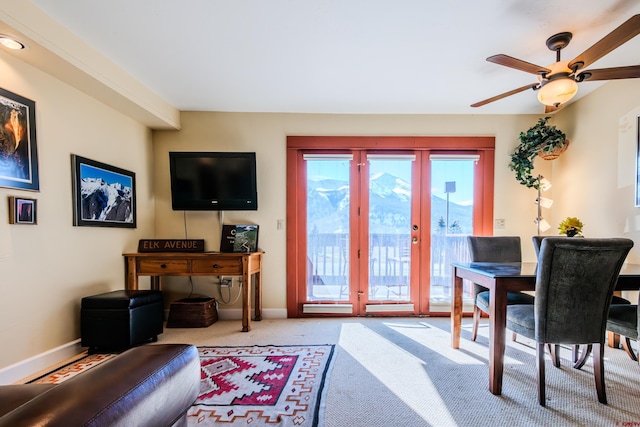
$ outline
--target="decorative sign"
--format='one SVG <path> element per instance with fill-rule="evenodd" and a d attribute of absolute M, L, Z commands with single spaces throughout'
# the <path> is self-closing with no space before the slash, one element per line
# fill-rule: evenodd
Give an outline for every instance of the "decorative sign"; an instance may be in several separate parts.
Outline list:
<path fill-rule="evenodd" d="M 139 241 L 138 252 L 204 252 L 204 239 L 141 239 Z"/>

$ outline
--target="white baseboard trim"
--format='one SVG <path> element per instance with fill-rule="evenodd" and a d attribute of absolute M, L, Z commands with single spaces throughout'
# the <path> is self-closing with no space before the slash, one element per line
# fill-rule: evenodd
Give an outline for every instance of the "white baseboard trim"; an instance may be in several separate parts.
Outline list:
<path fill-rule="evenodd" d="M 222 309 L 218 306 L 218 318 L 221 320 L 242 320 L 242 309 Z M 262 319 L 287 319 L 287 309 L 262 309 Z M 164 320 L 168 321 L 169 311 L 168 309 L 164 311 Z M 252 319 L 254 316 L 254 310 L 252 310 L 251 313 Z"/>
<path fill-rule="evenodd" d="M 353 314 L 353 304 L 303 304 L 303 313 L 308 314 Z"/>
<path fill-rule="evenodd" d="M 45 370 L 77 355 L 86 349 L 80 346 L 81 340 L 78 339 L 29 358 L 4 368 L 0 369 L 0 385 L 20 383 L 24 379 L 32 376 L 36 373 Z M 218 309 L 218 315 L 220 320 L 242 320 L 242 309 Z M 286 309 L 262 309 L 262 319 L 287 319 L 287 313 Z M 254 316 L 254 311 L 252 310 L 252 319 Z M 168 315 L 168 310 L 166 313 L 165 321 Z"/>
<path fill-rule="evenodd" d="M 377 313 L 400 312 L 414 312 L 414 304 L 408 303 L 404 304 L 366 304 L 366 313 Z"/>
<path fill-rule="evenodd" d="M 70 358 L 79 354 L 84 350 L 80 344 L 81 340 L 78 339 L 29 358 L 4 368 L 0 369 L 0 385 L 15 384 L 26 378 L 31 376 L 35 373 L 45 370 L 50 367 L 60 363 Z"/>
<path fill-rule="evenodd" d="M 219 320 L 242 320 L 242 309 L 222 309 L 218 306 L 218 316 Z M 287 319 L 287 309 L 262 309 L 262 319 Z M 254 316 L 254 312 L 252 309 L 251 314 L 252 319 Z"/>

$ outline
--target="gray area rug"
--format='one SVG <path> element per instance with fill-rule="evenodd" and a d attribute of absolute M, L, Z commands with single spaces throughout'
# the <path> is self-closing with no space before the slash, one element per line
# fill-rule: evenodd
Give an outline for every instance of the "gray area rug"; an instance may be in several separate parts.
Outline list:
<path fill-rule="evenodd" d="M 469 426 L 609 426 L 640 425 L 640 366 L 629 358 L 623 350 L 606 348 L 605 358 L 606 388 L 609 405 L 601 405 L 597 399 L 591 359 L 581 370 L 572 369 L 570 348 L 561 348 L 562 369 L 554 368 L 547 357 L 547 408 L 538 406 L 534 345 L 520 337 L 513 343 L 508 335 L 502 396 L 495 396 L 488 391 L 488 327 L 486 321 L 482 321 L 477 342 L 471 341 L 471 318 L 464 318 L 460 349 L 451 349 L 450 320 L 446 318 L 351 318 L 346 319 L 288 319 L 253 322 L 251 332 L 239 333 L 239 321 L 220 321 L 207 328 L 166 330 L 160 337 L 160 342 L 188 342 L 198 345 L 255 345 L 336 344 L 333 365 L 329 379 L 324 417 L 326 427 Z"/>

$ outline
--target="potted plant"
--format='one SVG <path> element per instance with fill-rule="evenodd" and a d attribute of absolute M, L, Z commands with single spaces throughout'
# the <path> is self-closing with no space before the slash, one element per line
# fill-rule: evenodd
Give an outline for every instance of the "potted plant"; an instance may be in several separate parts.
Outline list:
<path fill-rule="evenodd" d="M 574 217 L 568 217 L 561 222 L 558 228 L 559 230 L 559 234 L 563 234 L 569 237 L 582 236 L 582 229 L 584 225 L 578 218 Z"/>
<path fill-rule="evenodd" d="M 548 160 L 556 158 L 566 149 L 569 143 L 565 134 L 554 126 L 547 123 L 550 117 L 540 118 L 536 124 L 525 132 L 521 132 L 519 136 L 520 143 L 511 155 L 511 161 L 508 168 L 515 172 L 517 181 L 529 188 L 533 187 L 537 189 L 539 184 L 537 177 L 532 175 L 535 157 L 539 155 L 543 158 Z"/>

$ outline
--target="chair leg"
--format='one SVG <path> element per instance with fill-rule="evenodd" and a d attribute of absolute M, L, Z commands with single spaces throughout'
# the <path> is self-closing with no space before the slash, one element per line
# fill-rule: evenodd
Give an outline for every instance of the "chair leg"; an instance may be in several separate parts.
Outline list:
<path fill-rule="evenodd" d="M 574 345 L 572 348 L 572 361 L 574 364 L 578 361 L 579 355 L 580 346 L 578 345 Z"/>
<path fill-rule="evenodd" d="M 546 346 L 549 352 L 553 365 L 558 368 L 560 367 L 559 346 L 558 344 L 554 345 L 547 343 Z"/>
<path fill-rule="evenodd" d="M 540 406 L 546 406 L 545 383 L 545 375 L 544 352 L 545 343 L 537 343 L 537 357 L 538 379 L 538 398 Z"/>
<path fill-rule="evenodd" d="M 622 341 L 622 345 L 624 349 L 631 359 L 638 362 L 638 358 L 635 354 L 631 346 L 630 338 L 625 336 L 623 340 Z"/>
<path fill-rule="evenodd" d="M 561 366 L 560 363 L 560 346 L 557 344 L 552 346 L 553 350 L 551 354 L 554 367 L 558 368 Z"/>
<path fill-rule="evenodd" d="M 587 360 L 592 350 L 592 344 L 587 344 L 589 345 L 586 345 L 580 357 L 574 364 L 574 368 L 576 369 L 580 369 L 583 367 Z M 595 360 L 595 355 L 594 358 Z"/>
<path fill-rule="evenodd" d="M 604 373 L 604 346 L 602 343 L 594 344 L 594 373 L 595 379 L 598 398 L 600 403 L 607 404 Z"/>
<path fill-rule="evenodd" d="M 481 311 L 478 307 L 478 306 L 474 305 L 473 315 L 472 326 L 472 341 L 475 341 L 477 336 L 478 329 L 480 316 L 481 316 Z"/>

